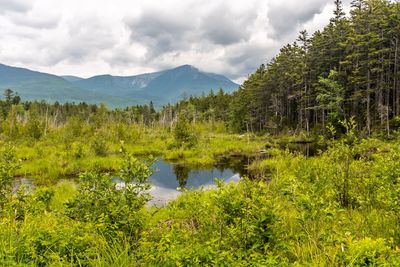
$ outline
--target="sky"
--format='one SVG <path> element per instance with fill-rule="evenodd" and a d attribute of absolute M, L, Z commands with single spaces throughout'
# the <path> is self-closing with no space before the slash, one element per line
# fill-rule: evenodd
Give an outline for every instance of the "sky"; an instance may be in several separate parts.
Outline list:
<path fill-rule="evenodd" d="M 162 70 L 186 64 L 192 65 L 204 71 L 222 74 L 235 81 L 240 83 L 259 66 L 274 57 L 282 46 L 295 40 L 300 30 L 306 29 L 311 33 L 322 28 L 328 23 L 333 11 L 333 0 L 168 0 L 84 0 L 0 0 L 0 63 L 60 75 L 72 75 L 87 77 L 102 74 L 126 76 Z M 350 0 L 344 0 L 344 4 L 347 11 Z"/>

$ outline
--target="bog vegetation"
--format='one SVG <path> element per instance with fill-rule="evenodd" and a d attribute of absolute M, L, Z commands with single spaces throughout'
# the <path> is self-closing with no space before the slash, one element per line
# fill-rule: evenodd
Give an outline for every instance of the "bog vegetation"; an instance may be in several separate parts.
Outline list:
<path fill-rule="evenodd" d="M 285 46 L 269 64 L 263 65 L 233 94 L 226 94 L 221 90 L 198 97 L 191 97 L 156 110 L 152 104 L 112 110 L 100 105 L 22 101 L 11 89 L 6 90 L 0 104 L 0 264 L 6 266 L 312 266 L 400 266 L 400 106 L 399 71 L 400 5 L 391 1 L 377 0 L 354 0 L 350 16 L 344 16 L 341 0 L 336 0 L 334 16 L 326 28 L 310 37 L 303 31 L 296 43 Z M 251 177 L 243 177 L 238 184 L 224 184 L 216 179 L 217 189 L 187 192 L 163 207 L 148 207 L 150 184 L 148 178 L 155 170 L 152 166 L 156 157 L 192 166 L 213 166 L 221 156 L 238 155 L 253 155 L 261 152 L 266 156 L 248 165 Z M 325 148 L 312 157 L 289 151 L 284 145 L 296 142 L 318 142 Z M 15 181 L 28 176 L 34 181 L 35 187 L 17 186 Z M 121 177 L 124 187 L 113 183 L 113 176 Z"/>

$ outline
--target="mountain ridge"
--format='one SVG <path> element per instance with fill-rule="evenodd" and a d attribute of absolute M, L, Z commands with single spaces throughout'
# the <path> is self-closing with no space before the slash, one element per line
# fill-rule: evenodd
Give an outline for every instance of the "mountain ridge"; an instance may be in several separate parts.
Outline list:
<path fill-rule="evenodd" d="M 159 106 L 180 100 L 183 95 L 190 96 L 194 96 L 221 88 L 228 92 L 238 89 L 239 85 L 233 82 L 223 75 L 201 71 L 195 67 L 190 65 L 183 65 L 175 68 L 149 73 L 140 74 L 129 76 L 118 76 L 107 74 L 97 75 L 87 78 L 83 78 L 78 76 L 66 75 L 61 76 L 32 70 L 25 68 L 8 66 L 0 63 L 0 90 L 4 90 L 10 88 L 18 93 L 23 99 L 32 100 L 44 100 L 52 102 L 56 101 L 63 102 L 78 102 L 99 103 L 103 102 L 112 107 L 120 107 L 139 104 L 143 104 L 152 101 Z"/>

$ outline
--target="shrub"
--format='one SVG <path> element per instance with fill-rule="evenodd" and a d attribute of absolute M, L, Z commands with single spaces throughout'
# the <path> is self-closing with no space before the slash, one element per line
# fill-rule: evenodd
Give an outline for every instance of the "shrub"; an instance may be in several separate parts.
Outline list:
<path fill-rule="evenodd" d="M 220 183 L 218 189 L 210 192 L 198 191 L 186 193 L 163 209 L 155 224 L 143 233 L 140 243 L 138 255 L 140 264 L 152 266 L 245 266 L 277 264 L 271 253 L 276 244 L 277 238 L 275 232 L 277 217 L 274 213 L 271 200 L 266 194 L 264 184 L 245 180 L 238 185 L 224 185 Z M 281 263 L 285 259 L 280 259 Z"/>
<path fill-rule="evenodd" d="M 100 156 L 103 157 L 107 155 L 108 153 L 108 147 L 107 143 L 104 139 L 97 137 L 91 143 L 91 147 L 96 156 Z"/>
<path fill-rule="evenodd" d="M 31 218 L 23 224 L 20 230 L 18 241 L 16 245 L 16 258 L 17 262 L 39 266 L 72 265 L 87 266 L 91 258 L 95 258 L 105 245 L 105 239 L 97 234 L 93 225 L 76 222 L 68 219 L 63 216 L 51 214 L 42 214 L 42 215 Z"/>
<path fill-rule="evenodd" d="M 185 116 L 181 114 L 178 119 L 178 122 L 177 122 L 173 131 L 174 133 L 174 138 L 175 142 L 178 147 L 185 146 L 192 147 L 196 145 L 197 143 L 197 138 L 192 127 L 190 125 Z"/>
<path fill-rule="evenodd" d="M 15 172 L 20 166 L 18 161 L 15 155 L 15 149 L 11 145 L 7 145 L 6 147 L 2 149 L 0 157 L 0 208 L 2 208 L 10 195 L 12 191 L 12 185 L 13 179 Z"/>
<path fill-rule="evenodd" d="M 390 248 L 386 243 L 384 239 L 379 238 L 379 239 L 374 240 L 370 238 L 365 238 L 358 241 L 352 241 L 348 244 L 348 248 L 345 252 L 345 265 L 348 266 L 389 266 L 388 259 L 393 253 Z M 400 260 L 400 256 L 398 259 Z"/>
<path fill-rule="evenodd" d="M 122 186 L 117 185 L 112 176 L 106 174 L 92 173 L 86 173 L 80 176 L 80 186 L 76 198 L 66 203 L 66 213 L 68 217 L 80 221 L 93 223 L 105 236 L 111 239 L 123 235 L 134 242 L 139 237 L 143 223 L 143 216 L 142 209 L 150 197 L 147 191 L 150 187 L 148 182 L 148 178 L 152 173 L 151 166 L 153 161 L 140 161 L 123 151 L 125 159 L 123 166 L 119 172 L 119 176 Z"/>

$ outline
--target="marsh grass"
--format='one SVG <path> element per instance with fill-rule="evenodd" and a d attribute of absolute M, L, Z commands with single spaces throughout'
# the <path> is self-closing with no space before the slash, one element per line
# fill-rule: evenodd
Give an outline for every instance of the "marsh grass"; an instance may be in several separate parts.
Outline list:
<path fill-rule="evenodd" d="M 79 136 L 65 130 L 68 125 L 60 128 L 55 128 L 47 135 L 36 141 L 20 139 L 15 140 L 17 156 L 21 161 L 21 167 L 15 175 L 33 178 L 37 184 L 51 184 L 60 179 L 72 177 L 77 177 L 79 173 L 92 170 L 109 171 L 115 171 L 122 165 L 118 155 L 122 140 L 127 151 L 138 157 L 153 156 L 160 157 L 166 160 L 194 167 L 209 167 L 214 165 L 220 156 L 239 155 L 251 155 L 263 149 L 266 141 L 264 137 L 252 137 L 250 142 L 246 136 L 227 133 L 223 125 L 218 123 L 204 124 L 192 125 L 197 137 L 196 145 L 178 147 L 174 145 L 173 133 L 169 128 L 155 127 L 142 127 L 137 125 L 125 126 L 112 124 L 106 125 L 94 132 L 86 126 L 81 129 Z M 122 134 L 111 134 L 122 130 Z M 117 136 L 125 138 L 120 140 Z"/>
<path fill-rule="evenodd" d="M 328 148 L 311 158 L 279 147 L 282 139 L 263 136 L 229 134 L 221 124 L 193 124 L 198 139 L 194 147 L 176 146 L 172 130 L 168 128 L 119 125 L 112 124 L 96 130 L 86 126 L 76 134 L 61 129 L 52 129 L 50 133 L 36 141 L 14 139 L 16 155 L 21 160 L 17 175 L 33 177 L 36 183 L 48 187 L 40 187 L 31 194 L 11 197 L 0 217 L 0 264 L 7 266 L 224 266 L 400 266 L 400 186 L 400 151 L 399 140 L 363 139 L 350 143 L 345 140 L 327 140 Z M 239 184 L 224 184 L 217 182 L 217 189 L 186 192 L 163 207 L 142 208 L 130 217 L 123 212 L 117 213 L 123 200 L 112 187 L 94 195 L 94 188 L 87 184 L 85 199 L 87 212 L 76 219 L 73 214 L 66 215 L 67 203 L 80 203 L 78 185 L 70 178 L 87 171 L 95 171 L 97 176 L 107 180 L 107 173 L 120 169 L 124 161 L 121 157 L 121 140 L 126 152 L 138 156 L 155 155 L 168 160 L 198 167 L 212 165 L 223 155 L 251 155 L 262 150 L 267 157 L 252 162 L 248 169 L 258 174 L 254 180 L 244 178 Z M 107 155 L 96 155 L 91 143 L 96 133 L 106 141 Z M 135 222 L 139 230 L 132 235 L 116 230 L 122 225 L 127 225 L 127 218 Z M 112 200 L 101 198 L 108 192 L 114 192 Z M 89 215 L 95 212 L 100 215 L 91 220 Z M 289 139 L 296 141 L 304 139 L 299 137 Z"/>

